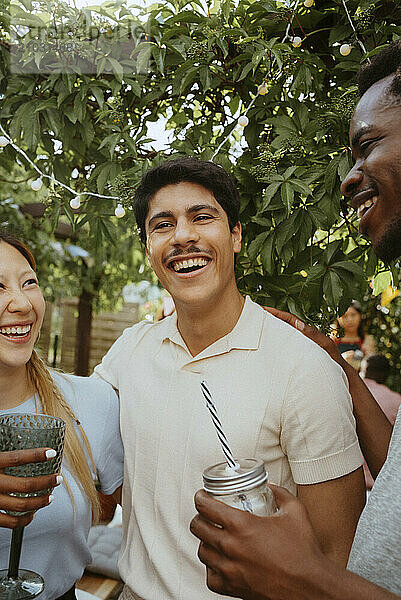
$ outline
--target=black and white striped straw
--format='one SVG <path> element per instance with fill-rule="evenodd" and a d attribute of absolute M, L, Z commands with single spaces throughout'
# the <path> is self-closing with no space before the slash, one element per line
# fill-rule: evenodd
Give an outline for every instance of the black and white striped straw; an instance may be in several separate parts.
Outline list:
<path fill-rule="evenodd" d="M 228 464 L 231 468 L 238 468 L 239 466 L 234 459 L 233 455 L 229 446 L 227 438 L 225 434 L 215 406 L 210 392 L 207 386 L 205 381 L 201 381 L 201 389 L 206 401 L 206 404 L 211 416 L 218 437 L 225 457 Z"/>

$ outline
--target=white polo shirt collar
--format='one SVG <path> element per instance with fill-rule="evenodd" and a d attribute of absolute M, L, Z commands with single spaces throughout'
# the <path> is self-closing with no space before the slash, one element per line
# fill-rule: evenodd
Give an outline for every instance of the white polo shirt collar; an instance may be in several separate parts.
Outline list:
<path fill-rule="evenodd" d="M 233 330 L 206 348 L 200 353 L 194 357 L 192 357 L 177 327 L 177 317 L 176 312 L 165 320 L 165 327 L 160 331 L 161 335 L 161 342 L 171 342 L 186 352 L 188 360 L 188 363 L 197 361 L 214 356 L 226 353 L 233 349 L 254 350 L 258 349 L 263 323 L 265 319 L 265 312 L 247 296 L 240 316 Z"/>

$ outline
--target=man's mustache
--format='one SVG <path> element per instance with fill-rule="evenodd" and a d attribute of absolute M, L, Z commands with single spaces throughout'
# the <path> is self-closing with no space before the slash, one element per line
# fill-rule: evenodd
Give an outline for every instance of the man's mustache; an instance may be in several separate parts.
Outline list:
<path fill-rule="evenodd" d="M 172 251 L 169 255 L 165 257 L 163 262 L 165 263 L 177 256 L 181 256 L 180 257 L 191 254 L 196 254 L 196 253 L 209 256 L 213 256 L 211 252 L 206 250 L 203 250 L 195 246 L 191 246 L 184 251 L 184 250 L 177 248 Z"/>

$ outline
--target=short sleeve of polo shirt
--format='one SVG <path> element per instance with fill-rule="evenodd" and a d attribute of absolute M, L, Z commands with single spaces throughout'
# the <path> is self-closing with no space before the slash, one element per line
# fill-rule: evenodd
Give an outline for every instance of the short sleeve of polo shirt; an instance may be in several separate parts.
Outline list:
<path fill-rule="evenodd" d="M 313 484 L 340 477 L 360 467 L 363 463 L 363 458 L 356 433 L 351 397 L 348 391 L 348 382 L 342 369 L 322 350 L 312 344 L 303 358 L 293 371 L 288 383 L 282 410 L 280 443 L 288 459 L 294 481 L 301 485 Z"/>
<path fill-rule="evenodd" d="M 114 388 L 118 390 L 120 386 L 120 379 L 121 375 L 126 374 L 130 364 L 130 360 L 137 343 L 141 338 L 145 330 L 150 324 L 146 322 L 142 321 L 124 330 L 120 337 L 114 343 L 103 358 L 100 364 L 95 367 L 93 375 L 99 377 L 111 384 Z"/>

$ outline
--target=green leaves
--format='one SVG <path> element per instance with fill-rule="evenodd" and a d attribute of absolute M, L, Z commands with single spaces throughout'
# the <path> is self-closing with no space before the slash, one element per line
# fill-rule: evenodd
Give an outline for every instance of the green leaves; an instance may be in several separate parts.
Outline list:
<path fill-rule="evenodd" d="M 112 161 L 108 161 L 99 167 L 97 174 L 97 190 L 99 193 L 103 193 L 107 182 L 112 182 L 113 180 L 121 170 L 118 164 Z"/>
<path fill-rule="evenodd" d="M 27 147 L 31 150 L 35 151 L 39 143 L 41 136 L 39 115 L 36 109 L 38 108 L 38 102 L 34 100 L 35 101 L 25 102 L 18 107 L 10 124 L 10 133 L 12 137 L 24 141 Z"/>
<path fill-rule="evenodd" d="M 275 239 L 275 234 L 270 234 L 264 242 L 261 252 L 261 263 L 265 272 L 272 274 L 275 269 L 274 261 Z"/>
<path fill-rule="evenodd" d="M 393 279 L 391 271 L 384 271 L 377 274 L 374 278 L 373 294 L 376 296 L 381 293 L 385 291 L 389 286 L 393 284 Z"/>
<path fill-rule="evenodd" d="M 265 231 L 261 233 L 249 244 L 248 249 L 248 255 L 251 260 L 255 260 L 257 256 L 260 252 L 263 245 L 269 234 L 269 231 Z"/>
<path fill-rule="evenodd" d="M 273 174 L 270 178 L 271 184 L 266 188 L 265 196 L 264 209 L 271 207 L 271 203 L 277 191 L 280 190 L 280 194 L 282 206 L 284 207 L 288 216 L 294 203 L 295 192 L 297 192 L 307 196 L 311 194 L 310 188 L 302 181 L 293 177 L 296 167 L 289 167 L 282 175 L 278 174 Z"/>
<path fill-rule="evenodd" d="M 0 47 L 0 112 L 2 125 L 40 167 L 80 192 L 89 191 L 124 196 L 127 215 L 118 222 L 114 216 L 115 201 L 100 201 L 87 197 L 78 214 L 70 211 L 67 197 L 58 205 L 46 183 L 39 197 L 51 204 L 42 223 L 50 230 L 61 224 L 72 226 L 82 245 L 95 254 L 96 265 L 102 271 L 105 255 L 117 257 L 112 241 L 120 242 L 122 230 L 132 241 L 137 239 L 129 206 L 130 193 L 137 187 L 143 171 L 176 153 L 210 160 L 221 143 L 216 159 L 239 180 L 244 247 L 237 265 L 238 279 L 243 290 L 304 315 L 335 314 L 351 299 L 362 297 L 368 281 L 382 266 L 366 241 L 360 238 L 352 216 L 340 211 L 340 185 L 352 163 L 348 137 L 348 125 L 355 89 L 355 69 L 366 60 L 356 42 L 349 57 L 339 56 L 339 43 L 352 42 L 349 21 L 340 3 L 328 0 L 309 9 L 299 4 L 294 19 L 290 8 L 274 1 L 216 0 L 206 10 L 199 0 L 187 5 L 180 2 L 154 4 L 143 10 L 115 0 L 82 9 L 57 2 L 51 17 L 58 27 L 70 28 L 76 40 L 73 53 L 52 54 L 64 68 L 54 69 L 47 53 L 27 47 L 26 28 L 50 19 L 45 1 L 13 0 L 15 21 L 26 26 L 13 29 L 27 72 L 7 73 L 4 47 Z M 362 32 L 369 55 L 394 37 L 401 25 L 397 3 L 391 0 L 383 13 L 382 1 L 375 4 L 369 26 Z M 113 43 L 103 47 L 104 37 L 92 42 L 77 33 L 83 22 L 94 26 Z M 18 158 L 11 146 L 0 151 L 0 164 L 8 174 Z M 289 23 L 305 39 L 300 49 L 293 48 L 289 40 L 282 41 Z M 248 126 L 238 129 L 237 119 L 251 103 Z M 367 7 L 359 0 L 350 12 L 358 14 Z M 34 175 L 26 162 L 24 179 Z M 75 168 L 77 179 L 70 177 Z"/>
<path fill-rule="evenodd" d="M 204 92 L 206 92 L 211 86 L 211 81 L 209 68 L 205 66 L 202 66 L 199 71 L 200 77 L 200 81 Z"/>
<path fill-rule="evenodd" d="M 340 278 L 337 273 L 333 270 L 329 270 L 325 275 L 323 281 L 323 291 L 326 298 L 328 302 L 331 306 L 338 306 L 342 293 L 342 287 Z"/>
<path fill-rule="evenodd" d="M 111 65 L 112 71 L 116 77 L 119 81 L 123 81 L 122 80 L 124 73 L 123 67 L 121 63 L 117 60 L 110 56 L 108 56 L 107 59 L 108 63 Z"/>
<path fill-rule="evenodd" d="M 281 197 L 282 202 L 288 215 L 289 213 L 294 201 L 294 188 L 291 183 L 284 180 L 280 187 Z"/>
<path fill-rule="evenodd" d="M 331 194 L 335 188 L 337 184 L 338 168 L 341 157 L 336 155 L 330 162 L 327 167 L 327 168 L 324 180 L 325 187 L 328 193 Z"/>
<path fill-rule="evenodd" d="M 121 133 L 119 131 L 118 133 L 114 133 L 109 135 L 104 138 L 99 146 L 99 150 L 106 146 L 108 147 L 110 155 L 110 159 L 113 156 L 115 148 L 121 137 Z M 104 187 L 104 183 L 103 181 L 103 185 Z M 99 182 L 99 177 L 98 180 Z"/>

